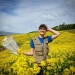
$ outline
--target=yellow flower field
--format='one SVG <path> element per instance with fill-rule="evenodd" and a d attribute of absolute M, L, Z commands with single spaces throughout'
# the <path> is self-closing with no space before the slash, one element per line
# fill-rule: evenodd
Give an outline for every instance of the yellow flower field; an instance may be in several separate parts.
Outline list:
<path fill-rule="evenodd" d="M 52 41 L 49 45 L 49 50 L 50 48 L 49 54 L 48 52 L 49 57 L 46 61 L 42 61 L 41 64 L 43 72 L 43 75 L 75 75 L 75 29 L 71 30 L 68 30 L 60 31 L 60 36 L 56 39 Z M 38 36 L 38 33 L 37 32 L 35 33 L 22 34 L 12 35 L 15 40 L 17 43 L 19 47 L 19 52 L 18 50 L 19 55 L 15 55 L 13 54 L 8 50 L 0 51 L 0 75 L 37 75 L 35 74 L 39 73 L 40 69 L 37 64 L 34 64 L 34 60 L 35 61 L 33 57 L 34 56 L 29 56 L 23 55 L 24 50 L 25 51 L 29 51 L 30 49 L 30 39 L 36 36 Z M 50 32 L 46 32 L 48 33 L 44 36 L 53 35 Z M 1 40 L 5 37 L 4 36 L 0 36 L 0 42 L 1 44 Z"/>

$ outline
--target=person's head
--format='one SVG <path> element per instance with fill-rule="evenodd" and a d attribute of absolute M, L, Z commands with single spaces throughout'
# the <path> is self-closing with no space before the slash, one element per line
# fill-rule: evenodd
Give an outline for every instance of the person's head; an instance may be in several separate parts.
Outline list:
<path fill-rule="evenodd" d="M 42 24 L 40 25 L 38 31 L 39 29 L 39 34 L 41 35 L 45 35 L 45 34 L 47 30 L 47 26 L 44 24 Z"/>

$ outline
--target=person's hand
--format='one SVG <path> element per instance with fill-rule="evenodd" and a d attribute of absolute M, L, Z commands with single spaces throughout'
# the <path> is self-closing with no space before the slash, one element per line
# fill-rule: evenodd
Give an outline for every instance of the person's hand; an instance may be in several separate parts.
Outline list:
<path fill-rule="evenodd" d="M 27 52 L 23 52 L 24 56 L 26 53 Z"/>
<path fill-rule="evenodd" d="M 47 31 L 50 31 L 50 28 L 47 28 Z"/>
<path fill-rule="evenodd" d="M 17 51 L 17 55 L 18 53 L 19 55 L 23 54 L 23 53 L 19 48 Z"/>
<path fill-rule="evenodd" d="M 20 55 L 20 52 L 18 48 L 17 53 L 18 54 Z"/>

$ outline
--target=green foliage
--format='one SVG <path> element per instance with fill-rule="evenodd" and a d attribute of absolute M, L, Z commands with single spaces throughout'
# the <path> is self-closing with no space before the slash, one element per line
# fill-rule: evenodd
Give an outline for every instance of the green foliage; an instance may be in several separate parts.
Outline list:
<path fill-rule="evenodd" d="M 58 26 L 53 27 L 53 29 L 58 30 L 64 30 L 75 29 L 75 24 L 68 24 L 62 23 L 64 24 L 61 24 Z"/>
<path fill-rule="evenodd" d="M 17 42 L 18 47 L 19 46 L 23 45 L 24 42 L 20 40 Z"/>

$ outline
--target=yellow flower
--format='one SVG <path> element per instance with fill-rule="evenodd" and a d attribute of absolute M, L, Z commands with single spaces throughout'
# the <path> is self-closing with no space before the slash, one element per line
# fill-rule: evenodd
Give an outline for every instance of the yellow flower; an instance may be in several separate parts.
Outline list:
<path fill-rule="evenodd" d="M 28 68 L 27 71 L 28 75 L 33 75 L 33 68 Z"/>
<path fill-rule="evenodd" d="M 45 61 L 41 61 L 41 65 L 42 67 L 46 66 L 46 65 Z"/>
<path fill-rule="evenodd" d="M 67 68 L 65 68 L 64 71 L 67 72 L 70 70 Z"/>
<path fill-rule="evenodd" d="M 41 68 L 39 66 L 37 69 L 37 73 L 39 73 Z"/>
<path fill-rule="evenodd" d="M 17 67 L 17 64 L 15 62 L 13 65 L 13 68 Z"/>
<path fill-rule="evenodd" d="M 52 68 L 53 67 L 47 66 L 47 70 L 51 70 Z"/>
<path fill-rule="evenodd" d="M 70 70 L 72 73 L 75 72 L 75 70 L 74 66 L 70 66 Z"/>
<path fill-rule="evenodd" d="M 70 72 L 68 68 L 65 68 L 64 70 L 64 74 L 69 75 L 69 71 Z"/>
<path fill-rule="evenodd" d="M 26 61 L 24 57 L 22 56 L 18 58 L 17 62 L 21 63 L 20 62 Z"/>
<path fill-rule="evenodd" d="M 46 71 L 46 75 L 50 75 L 48 71 Z"/>
<path fill-rule="evenodd" d="M 37 66 L 39 65 L 35 64 L 33 66 L 34 74 L 35 74 L 39 73 L 40 69 L 41 68 Z"/>
<path fill-rule="evenodd" d="M 61 63 L 65 62 L 64 61 L 63 58 L 60 58 Z"/>
<path fill-rule="evenodd" d="M 30 63 L 33 63 L 35 61 L 34 58 L 30 58 Z"/>
<path fill-rule="evenodd" d="M 22 50 L 20 49 L 19 48 L 17 52 L 19 55 L 23 54 Z"/>
<path fill-rule="evenodd" d="M 74 66 L 70 66 L 70 70 L 72 70 L 73 72 Z"/>
<path fill-rule="evenodd" d="M 58 69 L 61 69 L 61 66 L 58 66 Z"/>
<path fill-rule="evenodd" d="M 50 59 L 45 60 L 48 62 L 46 63 L 50 63 Z"/>
<path fill-rule="evenodd" d="M 39 73 L 40 69 L 40 67 L 35 67 L 34 70 L 34 74 L 35 74 Z"/>
<path fill-rule="evenodd" d="M 34 64 L 33 67 L 34 68 L 38 67 L 38 65 L 36 64 Z"/>
<path fill-rule="evenodd" d="M 22 75 L 23 73 L 23 68 L 20 67 L 18 72 L 16 73 Z"/>

